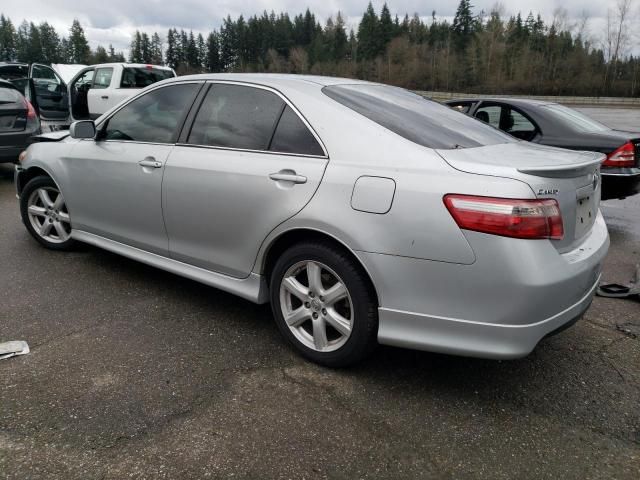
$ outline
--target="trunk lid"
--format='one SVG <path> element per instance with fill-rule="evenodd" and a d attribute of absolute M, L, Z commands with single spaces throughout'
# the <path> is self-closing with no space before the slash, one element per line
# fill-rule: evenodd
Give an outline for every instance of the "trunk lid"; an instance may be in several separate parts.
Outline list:
<path fill-rule="evenodd" d="M 4 133 L 11 132 L 19 132 L 25 130 L 27 122 L 27 108 L 21 94 L 12 88 L 0 88 L 0 132 Z"/>
<path fill-rule="evenodd" d="M 563 225 L 565 234 L 563 240 L 551 240 L 555 247 L 562 253 L 574 249 L 591 230 L 598 212 L 601 192 L 600 165 L 605 158 L 602 154 L 591 152 L 578 152 L 521 142 L 516 143 L 493 145 L 484 147 L 449 150 L 437 150 L 440 156 L 455 169 L 469 173 L 515 179 L 527 183 L 537 199 L 556 199 L 562 212 Z M 491 196 L 491 192 L 487 192 L 487 196 Z"/>
<path fill-rule="evenodd" d="M 3 106 L 0 102 L 0 133 L 15 132 L 25 131 L 27 122 L 27 112 L 26 108 L 3 108 Z"/>

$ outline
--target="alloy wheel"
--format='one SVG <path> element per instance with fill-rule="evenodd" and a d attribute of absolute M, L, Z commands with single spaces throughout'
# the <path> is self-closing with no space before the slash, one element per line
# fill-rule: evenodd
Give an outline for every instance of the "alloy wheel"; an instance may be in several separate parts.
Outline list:
<path fill-rule="evenodd" d="M 56 189 L 52 187 L 41 187 L 34 190 L 29 197 L 27 204 L 27 214 L 32 227 L 39 236 L 48 242 L 55 243 L 62 243 L 70 239 L 71 227 L 69 214 L 62 194 Z"/>
<path fill-rule="evenodd" d="M 354 312 L 351 297 L 345 284 L 335 272 L 321 262 L 315 261 L 302 261 L 291 266 L 284 275 L 280 287 L 280 305 L 284 320 L 296 339 L 308 348 L 321 352 L 328 352 L 336 350 L 343 346 L 349 338 L 353 328 Z"/>

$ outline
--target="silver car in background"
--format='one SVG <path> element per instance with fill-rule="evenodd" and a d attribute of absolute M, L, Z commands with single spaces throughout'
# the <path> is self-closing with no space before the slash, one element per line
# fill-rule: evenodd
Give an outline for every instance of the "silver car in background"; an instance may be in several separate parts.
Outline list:
<path fill-rule="evenodd" d="M 305 357 L 327 366 L 344 366 L 364 358 L 378 343 L 477 357 L 514 358 L 528 354 L 542 338 L 580 318 L 592 301 L 610 240 L 600 210 L 600 154 L 568 151 L 524 143 L 457 112 L 402 89 L 352 80 L 306 76 L 243 74 L 214 74 L 175 78 L 155 84 L 103 115 L 97 122 L 75 122 L 69 132 L 44 135 L 26 151 L 15 173 L 23 221 L 35 240 L 52 249 L 69 249 L 79 240 L 235 294 L 257 303 L 270 302 L 280 331 Z"/>

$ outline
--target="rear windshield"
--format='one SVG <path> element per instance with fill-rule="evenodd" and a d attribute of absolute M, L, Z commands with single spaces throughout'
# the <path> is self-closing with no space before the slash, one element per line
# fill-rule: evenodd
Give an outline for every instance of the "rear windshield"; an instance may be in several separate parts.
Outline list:
<path fill-rule="evenodd" d="M 10 80 L 28 77 L 28 65 L 18 64 L 20 65 L 0 65 L 0 79 Z"/>
<path fill-rule="evenodd" d="M 16 90 L 10 87 L 7 87 L 0 85 L 0 105 L 12 104 L 21 103 L 21 94 Z"/>
<path fill-rule="evenodd" d="M 123 73 L 121 84 L 121 88 L 144 88 L 155 83 L 175 76 L 172 70 L 149 67 L 125 67 Z"/>
<path fill-rule="evenodd" d="M 466 148 L 515 142 L 514 138 L 494 128 L 438 103 L 400 88 L 382 85 L 355 84 L 357 85 L 337 85 L 324 87 L 323 91 L 326 95 L 408 140 L 429 148 L 442 149 Z"/>
<path fill-rule="evenodd" d="M 560 120 L 569 124 L 576 130 L 580 132 L 597 132 L 610 130 L 610 128 L 575 110 L 558 104 L 549 104 L 542 107 L 551 112 L 553 116 Z"/>

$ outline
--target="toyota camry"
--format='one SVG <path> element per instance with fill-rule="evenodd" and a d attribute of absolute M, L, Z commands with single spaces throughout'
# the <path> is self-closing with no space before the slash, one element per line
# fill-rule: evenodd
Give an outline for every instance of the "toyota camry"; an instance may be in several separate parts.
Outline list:
<path fill-rule="evenodd" d="M 22 155 L 15 174 L 22 218 L 28 232 L 44 247 L 66 251 L 82 241 L 232 293 L 256 303 L 270 302 L 277 326 L 288 341 L 307 359 L 329 366 L 345 366 L 363 359 L 378 343 L 461 355 L 494 358 L 517 358 L 528 354 L 543 337 L 567 327 L 584 313 L 592 301 L 610 238 L 599 210 L 602 154 L 570 151 L 523 142 L 463 114 L 399 88 L 353 80 L 320 77 L 255 74 L 211 74 L 175 78 L 152 85 L 93 121 L 74 122 L 69 131 L 41 135 Z"/>

